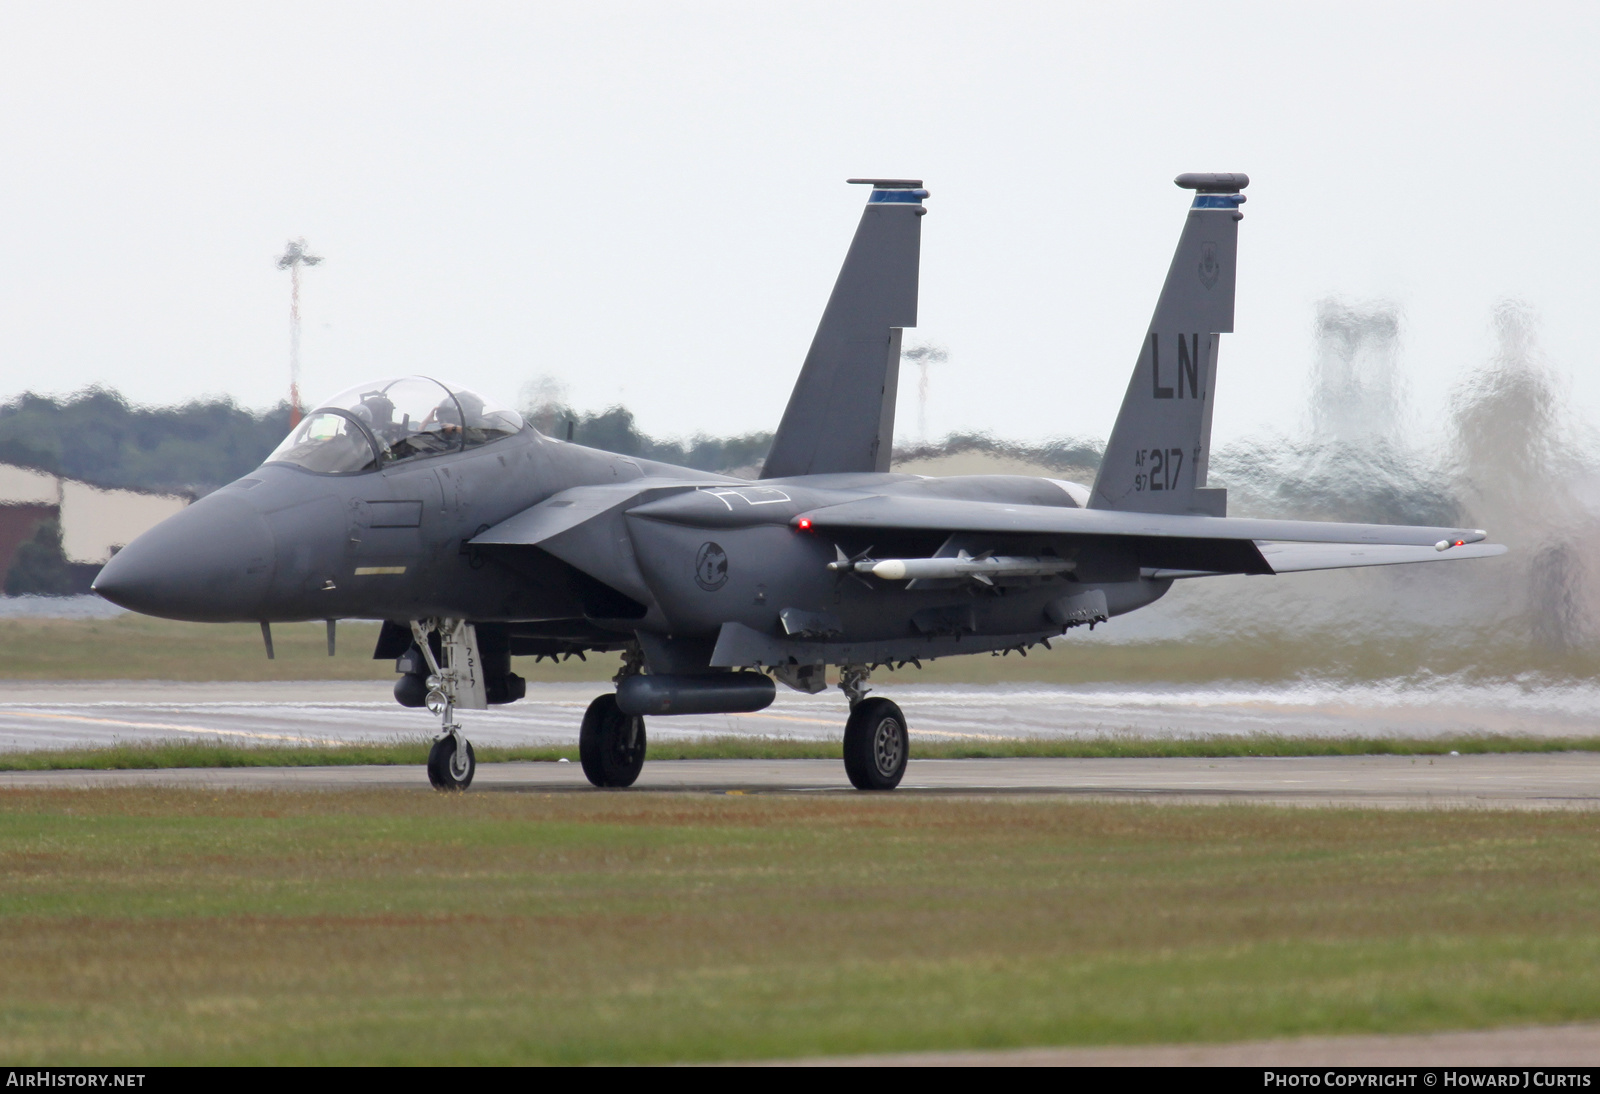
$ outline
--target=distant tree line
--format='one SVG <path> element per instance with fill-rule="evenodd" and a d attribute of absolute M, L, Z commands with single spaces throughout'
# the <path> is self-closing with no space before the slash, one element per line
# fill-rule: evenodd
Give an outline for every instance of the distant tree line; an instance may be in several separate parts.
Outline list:
<path fill-rule="evenodd" d="M 256 468 L 289 431 L 289 409 L 286 401 L 266 410 L 249 410 L 228 399 L 195 400 L 178 406 L 156 407 L 134 405 L 116 391 L 94 387 L 63 398 L 27 393 L 0 405 L 0 463 L 24 466 L 105 487 L 205 494 Z M 697 434 L 687 439 L 657 439 L 641 431 L 632 412 L 622 405 L 584 413 L 562 404 L 547 404 L 527 409 L 528 420 L 543 433 L 595 448 L 714 472 L 757 473 L 770 448 L 774 434 L 764 431 L 724 437 Z M 979 452 L 1020 459 L 1054 469 L 1096 468 L 1100 460 L 1100 445 L 1073 438 L 1028 445 L 997 440 L 984 434 L 953 434 L 942 442 L 898 449 L 897 460 Z"/>
<path fill-rule="evenodd" d="M 1017 460 L 1056 471 L 1083 470 L 1095 471 L 1099 468 L 1103 451 L 1103 443 L 1083 438 L 1065 437 L 1034 443 L 1005 441 L 984 433 L 952 433 L 941 441 L 896 447 L 895 463 L 975 453 Z"/>
<path fill-rule="evenodd" d="M 286 401 L 266 411 L 250 411 L 227 399 L 198 400 L 174 407 L 135 406 L 115 391 L 96 387 L 59 399 L 28 392 L 0 406 L 0 463 L 24 466 L 101 486 L 203 494 L 243 475 L 258 465 L 289 431 L 289 408 Z"/>
<path fill-rule="evenodd" d="M 85 594 L 98 571 L 100 566 L 70 563 L 63 554 L 61 526 L 54 520 L 46 520 L 39 525 L 33 537 L 19 546 L 4 577 L 3 590 L 6 596 L 29 595 L 63 596 Z"/>
<path fill-rule="evenodd" d="M 575 443 L 616 453 L 714 472 L 754 471 L 764 461 L 773 440 L 772 432 L 756 432 L 722 438 L 698 434 L 687 440 L 655 439 L 639 430 L 632 411 L 617 405 L 599 412 L 578 412 L 562 404 L 546 404 L 525 411 L 529 421 L 545 435 L 566 439 L 569 435 Z"/>
<path fill-rule="evenodd" d="M 549 404 L 526 411 L 529 420 L 544 434 L 565 438 L 570 424 L 572 440 L 586 446 L 708 471 L 758 473 L 775 436 L 767 431 L 718 438 L 699 433 L 687 440 L 662 440 L 649 437 L 637 428 L 632 412 L 618 405 L 599 412 L 580 413 L 564 405 Z M 1058 471 L 1099 469 L 1104 444 L 1093 440 L 1067 437 L 1032 443 L 1005 441 L 984 433 L 952 433 L 943 440 L 895 448 L 895 463 L 975 453 L 1017 460 Z"/>

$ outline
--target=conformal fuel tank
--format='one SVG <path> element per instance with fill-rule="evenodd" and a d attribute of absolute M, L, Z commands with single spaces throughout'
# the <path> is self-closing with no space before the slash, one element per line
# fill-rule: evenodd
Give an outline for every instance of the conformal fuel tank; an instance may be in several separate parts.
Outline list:
<path fill-rule="evenodd" d="M 754 712 L 768 707 L 775 699 L 775 684 L 767 676 L 754 672 L 734 672 L 699 675 L 637 675 L 626 677 L 617 687 L 617 701 L 620 711 L 630 715 L 668 715 Z"/>

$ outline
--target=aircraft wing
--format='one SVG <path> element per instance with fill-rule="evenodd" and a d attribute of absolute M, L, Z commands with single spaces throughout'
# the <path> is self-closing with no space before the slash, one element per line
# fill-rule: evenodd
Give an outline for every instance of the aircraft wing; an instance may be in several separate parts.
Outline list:
<path fill-rule="evenodd" d="M 1306 543 L 1352 545 L 1400 545 L 1432 548 L 1440 542 L 1474 544 L 1486 539 L 1485 531 L 1465 528 L 1385 525 L 1199 516 L 943 499 L 905 498 L 881 495 L 819 508 L 799 514 L 794 520 L 798 526 L 821 528 L 894 529 L 1005 534 L 1034 534 L 1161 539 Z"/>
<path fill-rule="evenodd" d="M 1498 556 L 1507 552 L 1508 548 L 1500 544 L 1470 543 L 1441 552 L 1433 547 L 1386 545 L 1379 546 L 1308 543 L 1274 543 L 1257 545 L 1275 574 L 1330 569 L 1363 567 L 1457 560 Z"/>
<path fill-rule="evenodd" d="M 686 489 L 703 484 L 641 479 L 621 483 L 574 487 L 564 490 L 476 535 L 470 541 L 475 545 L 542 545 L 563 535 L 620 506 L 646 496 Z"/>
<path fill-rule="evenodd" d="M 707 485 L 704 481 L 642 478 L 625 482 L 575 487 L 564 490 L 475 535 L 469 543 L 478 548 L 538 547 L 636 602 L 641 613 L 654 601 L 650 590 L 640 574 L 622 522 L 627 506 Z"/>

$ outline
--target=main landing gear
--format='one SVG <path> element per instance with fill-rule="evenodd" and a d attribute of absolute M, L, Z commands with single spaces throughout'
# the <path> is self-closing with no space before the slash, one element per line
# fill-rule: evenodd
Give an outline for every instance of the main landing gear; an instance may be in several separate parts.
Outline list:
<path fill-rule="evenodd" d="M 909 738 L 905 718 L 899 707 L 890 700 L 867 696 L 868 667 L 848 664 L 841 668 L 839 685 L 850 703 L 851 711 L 845 727 L 843 753 L 845 769 L 852 785 L 861 790 L 893 790 L 903 779 L 909 755 Z M 648 748 L 644 717 L 621 710 L 616 693 L 596 697 L 585 713 L 580 731 L 579 752 L 584 775 L 596 787 L 619 788 L 634 785 L 642 770 Z M 619 684 L 642 670 L 643 658 L 636 648 L 625 652 L 623 666 L 614 681 Z M 821 685 L 821 666 L 816 666 L 816 673 L 805 681 L 813 685 Z M 765 702 L 772 701 L 769 685 Z M 814 694 L 820 686 L 805 687 Z"/>
<path fill-rule="evenodd" d="M 626 714 L 620 710 L 614 693 L 598 696 L 588 707 L 581 725 L 579 744 L 580 760 L 585 775 L 595 787 L 629 787 L 636 781 L 642 770 L 646 754 L 647 740 L 643 716 Z"/>
<path fill-rule="evenodd" d="M 870 669 L 860 666 L 846 666 L 841 669 L 839 686 L 849 700 L 851 708 L 844 735 L 843 756 L 847 776 L 854 787 L 861 790 L 891 790 L 898 786 L 904 776 L 909 756 L 909 737 L 905 717 L 896 703 L 882 697 L 868 697 L 866 684 Z"/>
<path fill-rule="evenodd" d="M 647 751 L 647 739 L 643 715 L 628 715 L 619 708 L 615 693 L 598 696 L 587 708 L 581 725 L 579 742 L 580 762 L 585 775 L 594 786 L 604 788 L 621 788 L 631 786 L 641 773 Z M 612 681 L 620 685 L 625 678 L 642 673 L 645 659 L 637 646 L 631 646 L 623 652 L 622 666 Z"/>

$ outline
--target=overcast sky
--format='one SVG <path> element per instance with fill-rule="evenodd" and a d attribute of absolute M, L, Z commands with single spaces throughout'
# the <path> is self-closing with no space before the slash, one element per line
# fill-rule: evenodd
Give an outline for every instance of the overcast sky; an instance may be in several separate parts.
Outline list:
<path fill-rule="evenodd" d="M 1490 353 L 1489 310 L 1499 298 L 1521 297 L 1540 312 L 1544 346 L 1587 414 L 1600 405 L 1596 184 L 1600 177 L 1600 6 L 1476 4 L 900 4 L 846 3 L 33 4 L 0 2 L 0 206 L 7 254 L 0 268 L 0 397 L 108 383 L 147 403 L 221 392 L 262 407 L 287 393 L 288 277 L 272 261 L 294 235 L 328 260 L 305 276 L 303 358 L 308 399 L 378 376 L 419 370 L 512 402 L 525 382 L 548 374 L 584 409 L 624 401 L 653 434 L 730 433 L 775 426 L 866 196 L 846 176 L 922 177 L 933 194 L 924 223 L 921 327 L 906 338 L 948 348 L 931 381 L 930 430 L 983 429 L 1018 439 L 1109 431 L 1189 200 L 1170 181 L 1181 170 L 1243 170 L 1253 177 L 1241 232 L 1237 333 L 1224 340 L 1215 428 L 1219 441 L 1302 419 L 1314 305 L 1326 296 L 1393 300 L 1405 310 L 1404 353 L 1420 421 L 1436 417 L 1451 384 Z M 901 436 L 916 431 L 914 372 L 902 391 Z"/>

